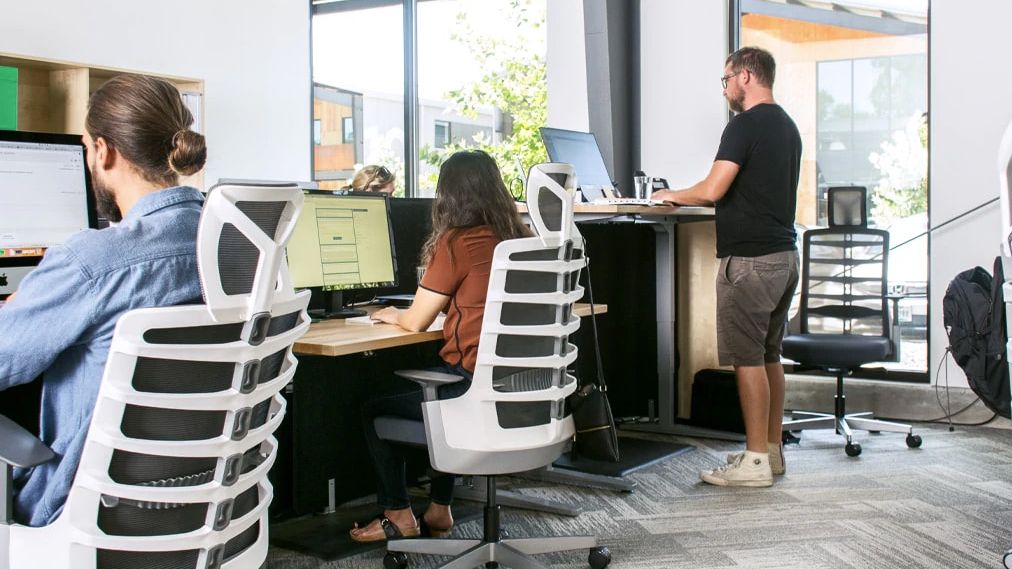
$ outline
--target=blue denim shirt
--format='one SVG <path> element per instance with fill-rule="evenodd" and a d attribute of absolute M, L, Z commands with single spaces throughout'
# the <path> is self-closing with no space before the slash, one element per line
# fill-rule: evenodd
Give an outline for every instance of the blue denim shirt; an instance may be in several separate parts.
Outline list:
<path fill-rule="evenodd" d="M 15 516 L 19 522 L 38 527 L 53 522 L 64 505 L 79 463 L 117 319 L 125 312 L 138 308 L 172 305 L 200 301 L 201 293 L 196 262 L 195 240 L 203 199 L 200 192 L 190 187 L 172 187 L 143 196 L 118 225 L 102 230 L 85 230 L 70 237 L 64 245 L 50 248 L 41 263 L 20 284 L 17 295 L 0 310 L 0 390 L 30 381 L 44 372 L 40 424 L 42 441 L 56 453 L 56 459 L 31 469 L 15 472 Z"/>

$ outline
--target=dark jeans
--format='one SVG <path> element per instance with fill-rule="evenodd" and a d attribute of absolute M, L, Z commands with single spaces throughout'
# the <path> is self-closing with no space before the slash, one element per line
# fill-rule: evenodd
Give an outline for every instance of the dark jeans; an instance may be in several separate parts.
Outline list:
<path fill-rule="evenodd" d="M 406 462 L 401 446 L 379 438 L 374 423 L 375 418 L 381 416 L 395 416 L 418 421 L 423 421 L 422 409 L 423 395 L 420 385 L 410 392 L 379 398 L 366 402 L 363 408 L 364 430 L 368 449 L 372 457 L 378 480 L 377 504 L 387 510 L 410 508 L 406 479 Z M 451 366 L 447 364 L 429 370 L 463 376 L 465 380 L 455 383 L 438 387 L 438 399 L 450 399 L 461 396 L 470 386 L 472 374 L 459 366 Z M 431 480 L 430 497 L 432 502 L 447 506 L 451 505 L 455 478 L 452 474 L 434 473 Z"/>

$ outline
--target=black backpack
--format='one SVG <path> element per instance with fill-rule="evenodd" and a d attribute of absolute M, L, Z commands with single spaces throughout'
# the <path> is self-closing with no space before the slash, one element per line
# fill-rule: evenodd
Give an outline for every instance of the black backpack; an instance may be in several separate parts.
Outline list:
<path fill-rule="evenodd" d="M 1001 257 L 995 259 L 993 277 L 984 269 L 979 267 L 959 273 L 950 283 L 943 298 L 943 320 L 948 337 L 950 350 L 957 364 L 964 370 L 971 388 L 990 409 L 1006 418 L 1010 418 L 1010 392 L 1005 307 L 1002 288 L 1004 281 Z"/>

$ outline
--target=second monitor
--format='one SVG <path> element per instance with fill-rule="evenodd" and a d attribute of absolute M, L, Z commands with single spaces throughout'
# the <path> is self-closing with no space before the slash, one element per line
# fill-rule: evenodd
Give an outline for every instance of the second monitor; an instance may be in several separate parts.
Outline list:
<path fill-rule="evenodd" d="M 396 287 L 396 264 L 390 220 L 388 199 L 381 195 L 338 195 L 323 191 L 307 191 L 303 209 L 287 248 L 288 261 L 294 286 L 300 288 L 316 288 L 323 291 L 326 305 L 322 312 L 312 314 L 317 317 L 344 317 L 364 315 L 364 311 L 344 307 L 344 292 L 380 289 Z"/>

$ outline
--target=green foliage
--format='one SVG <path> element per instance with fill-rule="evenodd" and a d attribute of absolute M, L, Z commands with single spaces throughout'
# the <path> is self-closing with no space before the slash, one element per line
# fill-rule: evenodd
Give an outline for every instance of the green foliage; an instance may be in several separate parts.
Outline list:
<path fill-rule="evenodd" d="M 532 41 L 530 36 L 545 28 L 546 0 L 485 0 L 497 3 L 505 34 L 494 36 L 475 33 L 466 13 L 457 14 L 459 32 L 452 35 L 452 39 L 469 51 L 485 72 L 478 81 L 448 92 L 446 97 L 460 114 L 474 118 L 483 110 L 495 107 L 501 111 L 507 124 L 512 123 L 512 133 L 500 141 L 492 141 L 482 133 L 470 140 L 453 143 L 443 148 L 424 146 L 420 149 L 421 161 L 433 168 L 420 182 L 423 187 L 434 190 L 439 167 L 450 154 L 463 149 L 482 149 L 496 159 L 508 188 L 519 186 L 515 181 L 520 175 L 515 166 L 517 159 L 525 168 L 548 160 L 538 130 L 547 123 L 547 71 L 544 53 L 544 41 Z"/>
<path fill-rule="evenodd" d="M 924 116 L 918 114 L 910 119 L 905 130 L 894 133 L 892 140 L 882 143 L 882 153 L 872 153 L 869 158 L 882 175 L 880 182 L 872 194 L 873 206 L 872 215 L 881 224 L 888 224 L 896 220 L 927 211 L 927 123 Z"/>

